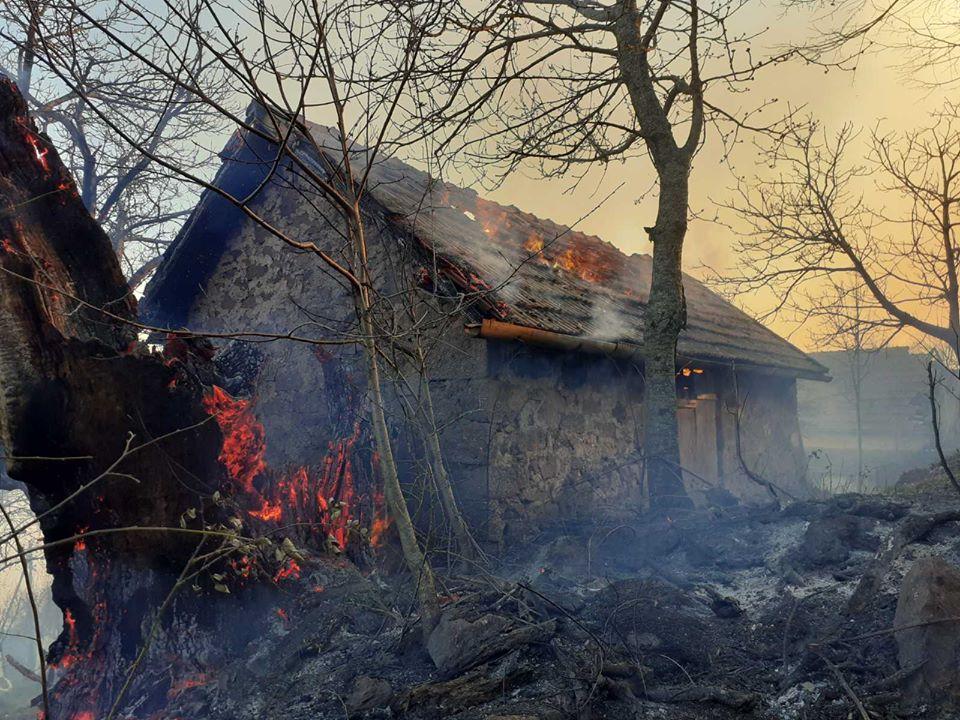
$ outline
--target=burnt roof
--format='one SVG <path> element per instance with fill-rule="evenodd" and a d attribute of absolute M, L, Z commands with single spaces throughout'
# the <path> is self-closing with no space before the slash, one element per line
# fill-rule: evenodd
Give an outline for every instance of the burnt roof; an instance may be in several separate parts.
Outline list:
<path fill-rule="evenodd" d="M 642 345 L 645 306 L 649 296 L 652 258 L 645 254 L 626 255 L 610 243 L 534 215 L 481 198 L 475 191 L 440 181 L 394 158 L 380 157 L 369 172 L 368 193 L 384 210 L 389 221 L 413 237 L 439 261 L 434 266 L 463 290 L 485 292 L 484 313 L 498 320 L 563 334 Z M 687 326 L 679 338 L 678 353 L 687 359 L 750 366 L 813 379 L 828 379 L 828 369 L 687 274 L 682 276 L 687 303 Z M 211 213 L 241 214 L 211 191 L 207 191 L 166 255 L 141 304 L 154 323 L 185 324 L 183 275 L 196 267 L 196 253 L 205 258 L 219 255 L 229 238 L 217 237 L 212 249 L 209 229 L 225 221 L 206 217 Z M 258 162 L 234 137 L 216 181 L 221 185 L 238 183 L 233 175 L 249 175 Z M 331 130 L 313 125 L 312 133 L 320 148 L 331 148 L 330 159 L 340 156 Z M 203 287 L 204 279 L 191 277 L 188 282 L 197 284 L 191 298 Z M 261 178 L 270 164 L 270 159 L 259 161 Z M 357 150 L 354 167 L 360 166 L 366 154 Z M 177 313 L 165 310 L 176 304 Z"/>

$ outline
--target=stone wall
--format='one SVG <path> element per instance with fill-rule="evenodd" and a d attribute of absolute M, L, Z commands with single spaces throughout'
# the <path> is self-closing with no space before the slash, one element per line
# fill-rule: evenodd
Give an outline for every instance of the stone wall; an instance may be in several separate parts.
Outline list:
<path fill-rule="evenodd" d="M 465 514 L 481 536 L 500 542 L 526 539 L 551 526 L 628 517 L 642 509 L 643 486 L 641 457 L 643 380 L 640 368 L 628 362 L 468 338 L 463 331 L 463 316 L 421 292 L 416 301 L 432 315 L 424 344 L 432 399 L 446 464 Z M 191 328 L 219 332 L 247 330 L 333 337 L 356 326 L 350 290 L 312 254 L 294 249 L 248 222 L 225 250 L 221 262 L 191 311 Z M 321 463 L 332 442 L 351 432 L 356 421 L 364 428 L 365 371 L 362 350 L 354 345 L 317 346 L 280 340 L 257 345 L 263 357 L 256 389 L 256 411 L 267 430 L 267 460 L 274 468 Z M 747 398 L 742 431 L 744 454 L 753 469 L 787 488 L 803 488 L 803 464 L 793 380 L 740 374 L 741 396 Z M 406 419 L 417 416 L 417 403 L 424 400 L 416 372 L 397 355 L 403 375 L 387 374 L 388 415 L 393 419 L 398 460 L 423 521 L 437 517 L 419 500 L 430 470 L 423 460 L 423 442 Z M 717 425 L 715 481 L 743 500 L 766 500 L 766 492 L 745 477 L 735 453 L 735 423 L 725 408 L 736 404 L 729 373 L 715 371 L 698 388 L 713 398 Z M 368 220 L 370 262 L 382 293 L 395 301 L 382 309 L 398 329 L 406 326 L 396 292 L 413 292 L 401 276 L 409 244 L 390 229 L 372 207 Z M 265 191 L 254 209 L 271 218 L 283 217 L 283 226 L 301 240 L 311 240 L 324 249 L 344 245 L 335 226 L 317 221 L 316 211 L 303 202 L 290 202 L 291 192 Z M 703 481 L 687 480 L 692 496 L 705 499 Z"/>
<path fill-rule="evenodd" d="M 738 370 L 735 384 L 731 373 L 727 372 L 721 395 L 721 447 L 723 487 L 746 502 L 765 502 L 770 500 L 769 491 L 749 478 L 743 467 L 743 463 L 755 474 L 772 482 L 795 497 L 808 497 L 811 491 L 806 472 L 807 459 L 800 431 L 797 410 L 796 382 L 793 378 Z M 742 461 L 736 452 L 737 422 L 734 412 L 740 403 L 740 437 Z"/>
<path fill-rule="evenodd" d="M 493 343 L 489 345 L 491 391 L 489 456 L 490 536 L 501 541 L 528 537 L 546 526 L 625 517 L 638 513 L 642 507 L 642 467 L 641 456 L 643 379 L 638 367 L 602 357 L 531 348 L 514 343 Z"/>

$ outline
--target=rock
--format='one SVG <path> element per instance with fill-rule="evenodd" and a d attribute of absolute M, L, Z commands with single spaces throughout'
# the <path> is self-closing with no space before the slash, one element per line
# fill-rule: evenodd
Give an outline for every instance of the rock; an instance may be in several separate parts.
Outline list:
<path fill-rule="evenodd" d="M 905 689 L 907 699 L 915 702 L 925 698 L 949 695 L 960 698 L 960 622 L 935 622 L 945 618 L 960 617 L 960 570 L 939 557 L 931 557 L 915 561 L 902 581 L 894 622 L 895 627 L 915 626 L 895 633 L 900 666 L 904 669 L 922 666 L 909 677 Z"/>
<path fill-rule="evenodd" d="M 788 560 L 800 570 L 811 570 L 840 564 L 848 559 L 852 550 L 876 550 L 879 544 L 877 538 L 868 532 L 874 523 L 869 519 L 852 515 L 843 514 L 825 516 L 813 520 L 808 527 L 800 545 L 790 552 Z"/>
<path fill-rule="evenodd" d="M 731 619 L 739 617 L 743 615 L 743 610 L 737 600 L 733 597 L 721 596 L 716 596 L 711 599 L 710 607 L 716 616 L 723 619 Z"/>
<path fill-rule="evenodd" d="M 441 670 L 451 670 L 459 666 L 465 666 L 469 664 L 476 650 L 505 631 L 510 624 L 509 620 L 501 615 L 485 614 L 473 621 L 463 618 L 457 618 L 445 613 L 436 627 L 430 634 L 427 641 L 427 650 L 436 667 Z"/>
<path fill-rule="evenodd" d="M 466 709 L 503 697 L 516 687 L 529 680 L 532 674 L 531 666 L 521 661 L 518 652 L 513 652 L 494 662 L 482 666 L 451 679 L 439 682 L 430 682 L 415 686 L 397 695 L 391 706 L 395 716 L 401 718 L 411 716 L 438 720 L 460 714 Z"/>
<path fill-rule="evenodd" d="M 352 689 L 345 699 L 345 706 L 350 716 L 370 710 L 387 707 L 393 695 L 393 690 L 389 682 L 385 680 L 364 675 L 357 678 Z"/>
<path fill-rule="evenodd" d="M 474 620 L 470 620 L 450 614 L 445 614 L 429 636 L 427 642 L 427 651 L 437 668 L 449 676 L 474 667 L 480 663 L 506 653 L 520 646 L 545 640 L 555 633 L 556 624 L 553 620 L 535 625 L 529 625 L 513 628 L 513 621 L 503 616 L 487 613 Z"/>

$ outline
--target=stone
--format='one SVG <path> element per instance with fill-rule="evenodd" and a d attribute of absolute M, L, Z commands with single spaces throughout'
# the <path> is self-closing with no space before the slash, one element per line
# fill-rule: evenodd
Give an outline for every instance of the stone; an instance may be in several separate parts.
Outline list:
<path fill-rule="evenodd" d="M 364 675 L 358 677 L 355 681 L 352 689 L 344 701 L 348 712 L 351 717 L 369 710 L 386 708 L 393 695 L 393 690 L 389 682 L 383 679 Z"/>
<path fill-rule="evenodd" d="M 801 544 L 790 553 L 789 559 L 798 569 L 809 570 L 839 565 L 849 558 L 852 550 L 876 550 L 878 546 L 878 539 L 868 531 L 874 526 L 870 519 L 846 514 L 825 516 L 812 520 L 805 533 Z"/>
<path fill-rule="evenodd" d="M 474 620 L 445 614 L 427 638 L 427 650 L 436 667 L 442 672 L 451 675 L 473 667 L 487 660 L 504 654 L 520 646 L 546 640 L 555 633 L 556 623 L 552 620 L 543 623 L 515 628 L 508 618 L 487 612 Z"/>
<path fill-rule="evenodd" d="M 477 649 L 506 630 L 510 622 L 500 615 L 486 614 L 473 621 L 463 618 L 455 618 L 445 614 L 435 629 L 430 633 L 427 643 L 427 650 L 438 669 L 447 670 L 470 664 Z"/>
<path fill-rule="evenodd" d="M 960 570 L 939 557 L 930 557 L 915 561 L 902 581 L 893 627 L 907 627 L 895 633 L 901 669 L 920 667 L 909 678 L 904 689 L 906 698 L 914 702 L 929 698 L 948 696 L 960 699 L 960 622 L 936 622 L 945 618 L 960 617 Z"/>

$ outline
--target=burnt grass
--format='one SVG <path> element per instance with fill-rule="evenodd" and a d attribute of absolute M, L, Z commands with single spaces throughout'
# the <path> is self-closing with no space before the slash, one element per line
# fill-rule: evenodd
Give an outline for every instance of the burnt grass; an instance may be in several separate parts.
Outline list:
<path fill-rule="evenodd" d="M 611 718 L 771 718 L 796 719 L 863 718 L 854 698 L 871 718 L 955 718 L 955 710 L 937 704 L 908 706 L 898 689 L 902 680 L 892 628 L 900 579 L 912 560 L 933 554 L 960 563 L 960 528 L 956 522 L 940 526 L 905 549 L 861 610 L 847 612 L 847 604 L 881 545 L 909 517 L 957 506 L 954 496 L 934 491 L 909 496 L 842 496 L 780 508 L 712 508 L 672 519 L 550 533 L 491 562 L 488 568 L 442 575 L 445 620 L 425 644 L 406 577 L 375 569 L 362 571 L 345 559 L 317 558 L 304 565 L 302 577 L 284 585 L 280 604 L 261 610 L 272 615 L 268 633 L 250 644 L 244 656 L 208 672 L 209 681 L 173 694 L 165 717 L 241 720 L 341 718 Z"/>

